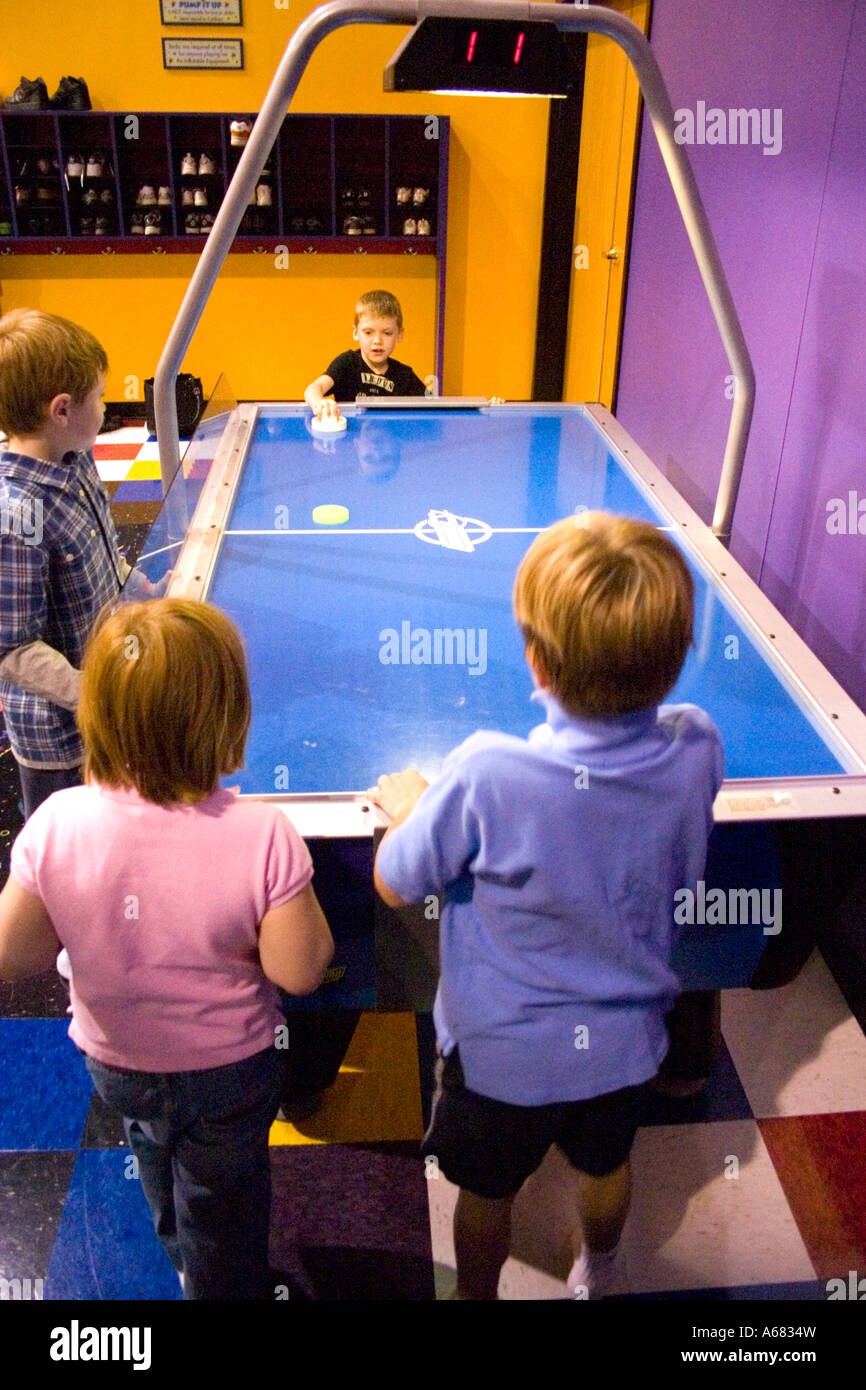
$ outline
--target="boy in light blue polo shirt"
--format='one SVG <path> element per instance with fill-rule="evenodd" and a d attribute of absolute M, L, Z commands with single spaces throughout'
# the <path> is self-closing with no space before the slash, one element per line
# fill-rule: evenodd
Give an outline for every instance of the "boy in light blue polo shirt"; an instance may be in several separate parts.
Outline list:
<path fill-rule="evenodd" d="M 376 888 L 391 907 L 441 894 L 441 976 L 434 1013 L 441 1056 L 433 1118 L 423 1149 L 461 1189 L 454 1218 L 459 1298 L 492 1300 L 509 1246 L 511 1204 L 520 1187 L 555 1142 L 578 1171 L 584 1244 L 569 1277 L 569 1287 L 598 1298 L 623 1279 L 619 1241 L 630 1202 L 629 1154 L 640 1118 L 645 1084 L 656 1073 L 668 1047 L 664 1018 L 680 988 L 670 965 L 675 891 L 701 878 L 724 761 L 719 736 L 710 718 L 695 706 L 658 706 L 676 682 L 692 637 L 693 583 L 682 556 L 667 538 L 651 525 L 595 512 L 559 522 L 537 538 L 520 565 L 514 590 L 514 611 L 526 641 L 526 657 L 548 719 L 527 738 L 478 732 L 451 753 L 432 786 L 414 770 L 381 778 L 371 795 L 393 818 L 376 859 Z"/>

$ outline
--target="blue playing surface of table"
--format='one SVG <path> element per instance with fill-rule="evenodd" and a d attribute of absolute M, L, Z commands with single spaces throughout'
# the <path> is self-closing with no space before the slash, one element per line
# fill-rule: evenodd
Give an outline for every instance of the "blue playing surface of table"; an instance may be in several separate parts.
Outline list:
<path fill-rule="evenodd" d="M 312 437 L 308 415 L 293 407 L 262 407 L 207 597 L 236 619 L 247 643 L 254 709 L 245 769 L 229 779 L 250 793 L 362 790 L 380 775 L 412 764 L 433 775 L 450 749 L 478 728 L 525 734 L 541 719 L 511 609 L 512 582 L 520 559 L 539 530 L 583 508 L 604 509 L 665 525 L 609 447 L 599 427 L 586 415 L 569 408 L 470 412 L 381 410 L 351 417 L 346 434 L 326 441 Z M 722 730 L 728 778 L 837 774 L 843 766 L 719 593 L 690 561 L 696 584 L 695 642 L 670 701 L 692 701 L 707 710 Z M 341 526 L 316 526 L 312 510 L 323 503 L 345 506 L 350 518 Z"/>

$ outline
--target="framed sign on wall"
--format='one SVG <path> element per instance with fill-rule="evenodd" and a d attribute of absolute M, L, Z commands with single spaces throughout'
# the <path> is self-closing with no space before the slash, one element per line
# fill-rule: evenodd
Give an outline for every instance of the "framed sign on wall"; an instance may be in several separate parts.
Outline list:
<path fill-rule="evenodd" d="M 244 66 L 243 39 L 193 38 L 162 38 L 164 69 L 242 70 Z"/>
<path fill-rule="evenodd" d="M 242 10 L 242 0 L 160 0 L 161 21 L 164 26 L 179 25 L 214 25 L 238 26 L 243 23 Z"/>

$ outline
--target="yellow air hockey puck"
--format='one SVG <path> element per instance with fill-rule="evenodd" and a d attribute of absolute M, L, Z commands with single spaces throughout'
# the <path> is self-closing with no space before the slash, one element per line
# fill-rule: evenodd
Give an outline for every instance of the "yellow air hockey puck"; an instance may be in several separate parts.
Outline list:
<path fill-rule="evenodd" d="M 324 504 L 314 508 L 312 512 L 312 518 L 315 524 L 333 526 L 344 524 L 349 518 L 349 511 L 345 506 L 332 504 Z"/>

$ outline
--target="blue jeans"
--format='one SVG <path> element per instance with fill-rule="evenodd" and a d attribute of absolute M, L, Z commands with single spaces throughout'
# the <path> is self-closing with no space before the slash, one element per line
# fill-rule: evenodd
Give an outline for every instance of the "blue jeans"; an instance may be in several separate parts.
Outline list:
<path fill-rule="evenodd" d="M 80 785 L 82 781 L 82 766 L 64 769 L 31 768 L 18 764 L 19 777 L 21 786 L 25 821 L 29 818 L 38 806 L 56 791 Z"/>
<path fill-rule="evenodd" d="M 279 1104 L 283 1067 L 283 1056 L 273 1046 L 242 1061 L 213 1069 L 170 1073 L 147 1073 L 110 1068 L 87 1056 L 86 1063 L 99 1096 L 122 1114 L 128 1142 L 138 1162 L 139 1174 L 157 1234 L 176 1270 L 184 1275 L 185 1299 L 237 1300 L 272 1299 L 275 1294 L 267 1260 L 271 1189 L 268 1134 Z"/>

